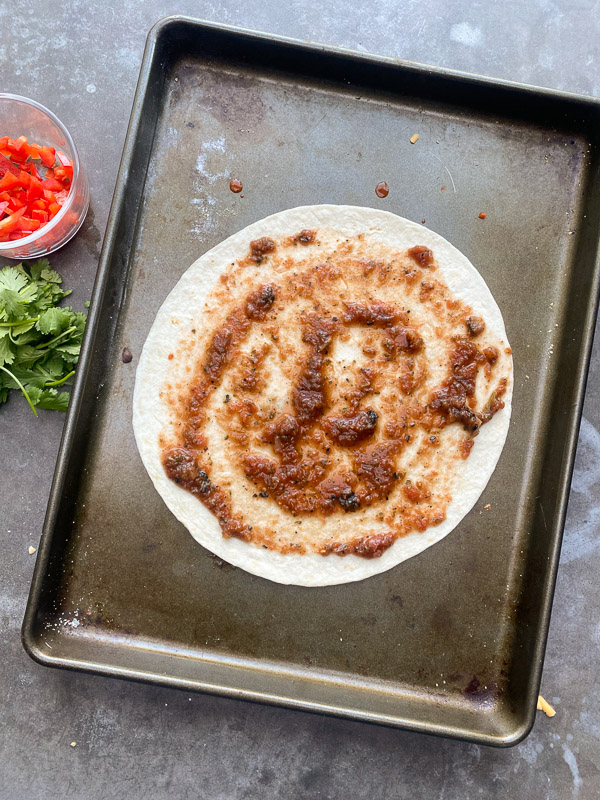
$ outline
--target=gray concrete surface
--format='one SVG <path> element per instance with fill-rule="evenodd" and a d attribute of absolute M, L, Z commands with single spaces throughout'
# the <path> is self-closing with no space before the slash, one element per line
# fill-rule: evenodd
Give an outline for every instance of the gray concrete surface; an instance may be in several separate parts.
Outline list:
<path fill-rule="evenodd" d="M 37 546 L 64 417 L 47 412 L 34 424 L 24 403 L 15 401 L 0 410 L 0 794 L 2 800 L 205 798 L 212 800 L 318 798 L 539 798 L 591 800 L 600 796 L 600 691 L 598 673 L 600 649 L 600 416 L 600 343 L 594 353 L 541 691 L 559 712 L 552 721 L 539 714 L 532 735 L 515 749 L 502 751 L 348 722 L 177 691 L 45 669 L 31 662 L 20 646 L 19 631 L 34 560 L 27 546 Z M 179 13 L 431 63 L 593 95 L 600 95 L 600 0 L 538 0 L 494 3 L 453 0 L 330 0 L 217 0 L 213 2 L 129 0 L 91 4 L 77 0 L 0 2 L 0 88 L 34 97 L 52 107 L 74 134 L 91 179 L 92 207 L 82 233 L 54 259 L 81 304 L 91 291 L 146 33 L 153 22 L 168 13 Z"/>

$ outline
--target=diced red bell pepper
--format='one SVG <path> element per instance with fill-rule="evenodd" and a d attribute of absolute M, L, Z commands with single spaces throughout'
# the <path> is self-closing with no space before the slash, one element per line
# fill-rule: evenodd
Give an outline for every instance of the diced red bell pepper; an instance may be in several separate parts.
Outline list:
<path fill-rule="evenodd" d="M 22 215 L 21 220 L 21 230 L 26 230 L 30 231 L 30 232 L 39 228 L 41 224 L 41 222 L 32 218 L 27 217 Z"/>
<path fill-rule="evenodd" d="M 28 163 L 28 165 L 30 174 L 38 180 L 41 181 L 42 179 L 36 165 L 35 165 L 34 161 L 32 161 Z"/>
<path fill-rule="evenodd" d="M 49 213 L 46 211 L 38 209 L 33 209 L 31 212 L 32 219 L 39 221 L 42 225 L 49 221 Z"/>
<path fill-rule="evenodd" d="M 12 211 L 16 211 L 20 209 L 25 207 L 26 203 L 21 200 L 21 196 L 14 195 L 9 198 L 9 206 Z M 22 192 L 18 194 L 22 196 Z"/>
<path fill-rule="evenodd" d="M 31 175 L 29 186 L 27 190 L 27 202 L 30 203 L 37 200 L 42 197 L 43 191 L 43 187 L 42 182 L 35 177 Z"/>
<path fill-rule="evenodd" d="M 27 159 L 27 140 L 25 136 L 21 136 L 14 140 L 8 137 L 7 145 L 8 149 L 21 160 Z"/>
<path fill-rule="evenodd" d="M 29 173 L 21 170 L 19 174 L 19 180 L 22 187 L 26 189 L 29 187 L 31 181 L 31 177 Z"/>
<path fill-rule="evenodd" d="M 55 177 L 62 180 L 68 179 L 67 180 L 71 181 L 73 176 L 73 169 L 72 164 L 70 160 L 65 154 L 60 151 L 57 151 L 56 154 L 61 166 L 57 168 L 59 171 L 58 175 L 55 169 Z"/>
<path fill-rule="evenodd" d="M 9 191 L 16 188 L 22 186 L 18 176 L 16 176 L 11 172 L 7 172 L 0 180 L 0 191 Z"/>
<path fill-rule="evenodd" d="M 28 145 L 26 137 L 22 136 L 14 140 L 9 137 L 0 137 L 0 241 L 12 241 L 27 236 L 47 224 L 58 214 L 69 195 L 73 174 L 72 162 L 64 153 L 49 146 Z M 65 214 L 65 221 L 78 224 L 78 216 L 70 211 Z"/>
<path fill-rule="evenodd" d="M 70 182 L 72 179 L 73 171 L 72 167 L 57 167 L 54 171 L 54 176 L 57 180 Z"/>
<path fill-rule="evenodd" d="M 18 228 L 20 228 L 20 220 L 25 212 L 24 208 L 17 211 L 11 215 L 6 217 L 0 221 L 0 235 L 10 234 Z"/>
<path fill-rule="evenodd" d="M 42 181 L 43 187 L 47 190 L 53 192 L 61 192 L 64 187 L 59 181 L 54 178 L 47 178 Z"/>
<path fill-rule="evenodd" d="M 54 148 L 47 146 L 42 146 L 40 149 L 40 157 L 43 165 L 49 168 L 53 168 L 56 161 L 55 150 Z"/>
<path fill-rule="evenodd" d="M 13 175 L 18 176 L 19 172 L 19 167 L 10 160 L 0 153 L 0 176 L 4 176 L 7 172 L 11 172 Z"/>

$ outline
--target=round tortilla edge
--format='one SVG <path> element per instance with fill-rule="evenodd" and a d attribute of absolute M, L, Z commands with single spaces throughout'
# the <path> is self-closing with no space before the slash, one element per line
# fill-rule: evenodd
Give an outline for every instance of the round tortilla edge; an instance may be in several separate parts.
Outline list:
<path fill-rule="evenodd" d="M 482 428 L 455 488 L 444 522 L 421 533 L 413 533 L 399 539 L 379 558 L 367 559 L 356 556 L 279 554 L 233 538 L 224 539 L 217 518 L 195 497 L 169 479 L 162 466 L 158 437 L 167 417 L 158 392 L 168 378 L 171 363 L 168 357 L 182 339 L 185 330 L 194 320 L 190 307 L 199 308 L 231 261 L 246 253 L 249 241 L 266 235 L 274 238 L 291 235 L 301 229 L 330 227 L 347 235 L 370 234 L 402 251 L 417 244 L 431 247 L 438 262 L 440 275 L 454 294 L 483 316 L 489 329 L 509 347 L 501 312 L 483 278 L 463 253 L 435 232 L 390 212 L 355 206 L 319 205 L 288 209 L 262 219 L 237 232 L 198 258 L 183 274 L 158 311 L 143 348 L 137 368 L 133 400 L 133 424 L 136 441 L 144 465 L 156 489 L 170 510 L 199 543 L 222 559 L 253 574 L 280 583 L 307 586 L 325 586 L 357 581 L 385 571 L 414 556 L 438 542 L 452 531 L 479 499 L 495 469 L 506 439 L 510 422 L 512 389 L 512 361 L 504 408 Z"/>

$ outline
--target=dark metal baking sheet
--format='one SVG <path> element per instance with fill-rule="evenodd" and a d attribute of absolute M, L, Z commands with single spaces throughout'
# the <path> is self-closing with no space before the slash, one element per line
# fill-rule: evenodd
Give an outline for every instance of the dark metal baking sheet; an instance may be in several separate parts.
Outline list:
<path fill-rule="evenodd" d="M 208 691 L 500 745 L 515 744 L 532 727 L 597 304 L 600 200 L 598 101 L 178 18 L 155 25 L 149 36 L 97 278 L 82 358 L 59 457 L 23 629 L 25 649 L 42 663 Z M 282 208 L 324 202 L 377 206 L 426 224 L 449 239 L 476 263 L 501 307 L 515 355 L 514 417 L 499 467 L 475 508 L 445 540 L 395 569 L 357 584 L 310 589 L 277 585 L 221 563 L 198 545 L 162 505 L 137 455 L 131 424 L 131 397 L 137 358 L 158 307 L 184 270 L 197 256 L 243 226 Z M 373 189 L 383 179 L 391 185 L 388 199 L 378 200 Z M 243 198 L 228 191 L 229 177 L 243 180 Z M 135 355 L 130 365 L 120 359 L 124 345 Z"/>

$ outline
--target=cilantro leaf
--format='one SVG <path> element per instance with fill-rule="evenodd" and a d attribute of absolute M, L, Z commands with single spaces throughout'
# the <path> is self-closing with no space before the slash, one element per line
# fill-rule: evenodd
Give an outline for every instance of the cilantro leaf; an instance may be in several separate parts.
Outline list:
<path fill-rule="evenodd" d="M 18 292 L 12 289 L 5 288 L 0 290 L 0 310 L 6 318 L 11 316 L 15 318 L 24 317 L 25 315 L 25 306 L 21 302 L 21 298 Z"/>
<path fill-rule="evenodd" d="M 29 303 L 33 301 L 37 297 L 38 289 L 37 284 L 29 284 L 23 288 L 19 292 L 19 296 L 22 303 Z"/>
<path fill-rule="evenodd" d="M 70 397 L 69 393 L 65 391 L 58 393 L 57 390 L 50 388 L 43 391 L 40 398 L 37 403 L 38 408 L 51 410 L 66 411 L 68 407 Z"/>
<path fill-rule="evenodd" d="M 33 321 L 26 321 L 22 324 L 13 326 L 11 332 L 12 338 L 16 341 L 17 337 L 24 334 L 33 328 L 36 323 Z"/>
<path fill-rule="evenodd" d="M 46 268 L 41 270 L 41 278 L 46 281 L 50 283 L 61 284 L 62 280 L 61 276 L 56 272 L 50 268 Z"/>
<path fill-rule="evenodd" d="M 16 326 L 11 329 L 12 337 L 14 341 L 17 345 L 25 344 L 34 341 L 39 341 L 40 336 L 38 331 L 35 328 L 35 322 L 28 326 Z M 23 327 L 29 327 L 29 329 L 19 335 L 15 335 L 15 330 L 19 330 Z M 2 336 L 2 330 L 6 330 L 8 336 L 8 329 L 2 329 L 0 326 L 0 336 Z"/>
<path fill-rule="evenodd" d="M 28 344 L 17 346 L 16 353 L 17 363 L 24 366 L 31 365 L 36 361 L 43 357 L 43 352 Z"/>
<path fill-rule="evenodd" d="M 2 288 L 11 290 L 18 293 L 23 288 L 28 285 L 28 280 L 26 275 L 21 271 L 13 267 L 6 267 L 0 271 L 0 285 Z"/>
<path fill-rule="evenodd" d="M 54 379 L 60 378 L 66 372 L 70 369 L 70 364 L 67 368 L 65 363 L 59 354 L 53 354 L 52 356 L 43 362 L 42 368 Z"/>
<path fill-rule="evenodd" d="M 70 364 L 73 364 L 77 362 L 80 353 L 81 345 L 64 345 L 56 348 L 56 352 L 60 354 L 63 359 Z"/>
<path fill-rule="evenodd" d="M 69 345 L 62 345 L 56 348 L 56 352 L 63 354 L 74 355 L 79 355 L 81 347 L 81 345 L 77 344 L 73 344 Z"/>
<path fill-rule="evenodd" d="M 15 350 L 8 336 L 3 336 L 0 340 L 0 364 L 12 364 L 14 360 L 15 354 Z"/>
<path fill-rule="evenodd" d="M 23 384 L 42 389 L 47 381 L 47 378 L 41 373 L 28 368 L 21 367 L 17 364 L 11 364 L 9 374 L 4 371 L 0 377 L 0 386 L 7 386 L 10 388 L 19 388 L 18 382 Z"/>
<path fill-rule="evenodd" d="M 37 329 L 44 334 L 58 334 L 69 326 L 70 319 L 70 315 L 67 309 L 56 307 L 52 307 L 42 314 L 36 324 Z"/>
<path fill-rule="evenodd" d="M 81 312 L 72 312 L 70 316 L 69 322 L 69 326 L 76 326 L 78 333 L 82 335 L 84 331 L 87 318 L 85 314 Z"/>
<path fill-rule="evenodd" d="M 86 314 L 73 311 L 71 307 L 60 307 L 59 303 L 72 292 L 61 288 L 62 278 L 50 265 L 48 259 L 40 259 L 32 263 L 24 263 L 0 269 L 0 404 L 6 402 L 12 389 L 22 393 L 35 415 L 38 408 L 66 411 L 70 395 L 64 388 L 73 376 L 73 365 L 78 361 L 86 319 Z M 60 393 L 56 387 L 63 387 Z"/>
<path fill-rule="evenodd" d="M 43 270 L 50 268 L 50 261 L 46 258 L 42 258 L 28 265 L 31 276 L 34 281 L 38 281 L 40 278 Z"/>
<path fill-rule="evenodd" d="M 44 391 L 40 388 L 29 384 L 25 384 L 25 389 L 29 397 L 30 402 L 34 406 L 38 405 L 41 399 Z"/>

